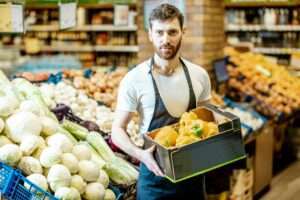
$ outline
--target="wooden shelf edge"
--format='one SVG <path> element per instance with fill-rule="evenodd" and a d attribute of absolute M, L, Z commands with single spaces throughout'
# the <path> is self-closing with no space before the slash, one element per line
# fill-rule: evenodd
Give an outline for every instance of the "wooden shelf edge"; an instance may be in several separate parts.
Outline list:
<path fill-rule="evenodd" d="M 300 3 L 284 2 L 237 2 L 235 3 L 224 3 L 224 7 L 227 8 L 239 8 L 256 7 L 292 7 L 299 6 L 300 4 Z"/>
<path fill-rule="evenodd" d="M 81 46 L 71 46 L 73 45 L 68 46 L 64 46 L 60 45 L 62 46 L 43 46 L 41 47 L 39 52 L 122 52 L 135 53 L 139 51 L 139 47 L 136 45 L 124 45 L 120 46 L 114 45 L 101 45 L 89 46 L 85 45 Z M 20 49 L 25 51 L 25 47 L 21 47 Z"/>
<path fill-rule="evenodd" d="M 78 7 L 81 7 L 89 9 L 110 9 L 114 8 L 114 5 L 117 4 L 121 4 L 130 5 L 128 6 L 132 9 L 134 9 L 138 6 L 137 5 L 136 3 L 103 3 L 93 4 L 89 4 L 85 3 L 87 4 L 78 4 Z M 51 4 L 47 3 L 48 4 L 25 4 L 25 8 L 32 9 L 49 9 L 58 8 L 58 4 L 55 3 Z"/>
<path fill-rule="evenodd" d="M 96 31 L 117 31 L 137 31 L 137 29 L 138 29 L 136 25 L 132 26 L 125 26 L 107 25 L 86 25 L 80 26 L 73 28 L 61 30 L 59 29 L 59 25 L 32 25 L 27 28 L 26 31 L 30 32 L 34 32 L 57 31 L 87 31 L 85 32 L 91 31 L 89 32 Z"/>

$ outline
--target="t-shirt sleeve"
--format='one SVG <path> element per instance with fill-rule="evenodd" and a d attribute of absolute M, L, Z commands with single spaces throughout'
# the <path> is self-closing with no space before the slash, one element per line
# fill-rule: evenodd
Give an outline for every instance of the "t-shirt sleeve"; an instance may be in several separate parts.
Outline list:
<path fill-rule="evenodd" d="M 199 102 L 205 101 L 210 99 L 211 97 L 211 84 L 209 76 L 206 70 L 203 69 L 203 72 L 201 76 L 201 80 L 203 88 L 203 90 L 200 94 L 199 98 Z"/>
<path fill-rule="evenodd" d="M 116 110 L 132 112 L 135 112 L 137 109 L 137 96 L 135 88 L 134 89 L 133 84 L 132 82 L 127 75 L 126 75 L 120 83 L 118 91 L 118 95 L 117 102 Z"/>

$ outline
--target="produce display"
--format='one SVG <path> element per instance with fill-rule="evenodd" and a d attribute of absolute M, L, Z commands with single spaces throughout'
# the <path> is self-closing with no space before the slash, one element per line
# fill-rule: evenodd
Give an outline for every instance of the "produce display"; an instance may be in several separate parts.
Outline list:
<path fill-rule="evenodd" d="M 178 147 L 193 143 L 202 140 L 206 139 L 218 133 L 218 125 L 213 122 L 207 122 L 200 119 L 198 117 L 194 112 L 185 112 L 182 116 L 179 122 L 179 127 L 171 126 L 166 126 L 160 129 L 158 133 L 154 136 L 154 141 L 167 148 Z"/>
<path fill-rule="evenodd" d="M 251 96 L 256 102 L 256 109 L 268 116 L 272 117 L 276 117 L 278 113 L 282 113 L 287 116 L 299 109 L 300 105 L 300 80 L 297 78 L 290 75 L 286 68 L 272 62 L 262 55 L 251 53 L 239 53 L 232 49 L 227 49 L 227 53 L 230 57 L 230 61 L 234 65 L 228 64 L 228 70 L 230 78 L 229 83 L 230 88 L 243 96 Z"/>
<path fill-rule="evenodd" d="M 0 138 L 0 161 L 14 167 L 18 167 L 27 177 L 31 181 L 45 190 L 49 191 L 60 199 L 81 200 L 79 199 L 93 200 L 115 199 L 114 194 L 108 188 L 108 183 L 111 182 L 121 185 L 130 185 L 136 182 L 139 173 L 128 163 L 124 160 L 116 156 L 106 143 L 103 137 L 97 132 L 89 131 L 85 128 L 77 124 L 65 120 L 60 124 L 53 113 L 49 110 L 40 89 L 24 79 L 16 79 L 10 82 L 0 70 L 0 129 L 2 134 Z M 25 182 L 24 188 L 28 187 Z"/>
<path fill-rule="evenodd" d="M 225 105 L 225 104 L 222 97 L 214 91 L 212 91 L 211 94 L 211 101 L 210 99 L 211 104 L 221 107 L 224 107 Z"/>
<path fill-rule="evenodd" d="M 255 117 L 254 115 L 249 112 L 243 110 L 236 107 L 230 108 L 232 107 L 226 107 L 224 110 L 233 114 L 240 118 L 241 122 L 241 123 L 245 124 L 249 127 L 252 128 L 253 131 L 255 131 L 261 128 L 264 124 L 265 123 L 262 118 Z"/>
<path fill-rule="evenodd" d="M 60 104 L 62 103 L 69 106 L 75 115 L 85 120 L 88 120 L 92 122 L 95 122 L 104 133 L 110 133 L 114 116 L 114 112 L 109 108 L 105 106 L 99 106 L 94 99 L 90 98 L 86 95 L 84 91 L 76 89 L 70 84 L 66 81 L 62 81 L 57 84 L 52 84 L 44 83 L 39 86 L 40 90 L 49 107 L 54 108 L 56 104 Z M 128 125 L 127 130 L 132 140 L 136 145 L 141 146 L 143 145 L 143 140 L 138 133 L 138 125 L 134 121 L 130 121 Z"/>
<path fill-rule="evenodd" d="M 96 71 L 91 77 L 87 78 L 84 76 L 84 72 L 81 70 L 68 70 L 64 71 L 64 74 L 67 79 L 72 79 L 74 87 L 77 89 L 85 91 L 87 95 L 98 101 L 102 102 L 106 105 L 114 109 L 116 104 L 118 87 L 120 82 L 127 72 L 128 70 L 127 68 L 123 68 L 119 67 L 114 71 L 109 73 L 101 71 Z"/>

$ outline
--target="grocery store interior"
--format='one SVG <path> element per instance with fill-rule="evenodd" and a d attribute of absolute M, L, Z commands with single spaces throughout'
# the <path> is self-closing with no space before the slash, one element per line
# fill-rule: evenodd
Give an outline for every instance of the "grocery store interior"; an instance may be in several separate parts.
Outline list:
<path fill-rule="evenodd" d="M 219 133 L 210 138 L 217 152 L 204 152 L 212 159 L 191 154 L 194 158 L 210 164 L 205 166 L 198 162 L 192 170 L 182 172 L 175 167 L 176 157 L 168 157 L 173 173 L 167 177 L 177 181 L 196 173 L 201 169 L 206 178 L 207 200 L 297 200 L 300 194 L 300 0 L 0 0 L 0 182 L 0 193 L 6 199 L 24 200 L 28 199 L 103 200 L 136 200 L 139 171 L 139 161 L 120 150 L 112 141 L 111 134 L 117 100 L 119 84 L 125 75 L 138 64 L 153 56 L 154 50 L 147 33 L 149 26 L 148 19 L 152 10 L 161 3 L 168 3 L 176 6 L 184 14 L 186 31 L 183 37 L 180 52 L 182 57 L 202 67 L 208 72 L 212 87 L 210 103 L 215 106 L 202 109 L 209 114 L 218 113 L 227 120 L 217 123 Z M 134 116 L 127 126 L 127 132 L 135 145 L 142 148 L 146 141 L 139 132 L 139 116 Z M 173 154 L 172 150 L 166 149 L 165 154 Z"/>

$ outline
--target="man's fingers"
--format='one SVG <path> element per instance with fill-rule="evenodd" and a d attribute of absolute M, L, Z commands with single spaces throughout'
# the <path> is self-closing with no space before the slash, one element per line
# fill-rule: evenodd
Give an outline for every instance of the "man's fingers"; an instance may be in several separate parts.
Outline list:
<path fill-rule="evenodd" d="M 151 153 L 154 152 L 155 148 L 156 148 L 154 144 L 153 146 L 152 146 L 148 149 L 150 153 L 151 151 Z"/>
<path fill-rule="evenodd" d="M 157 176 L 164 176 L 164 175 L 159 167 L 156 163 L 153 163 L 152 166 L 152 168 L 154 172 Z"/>

